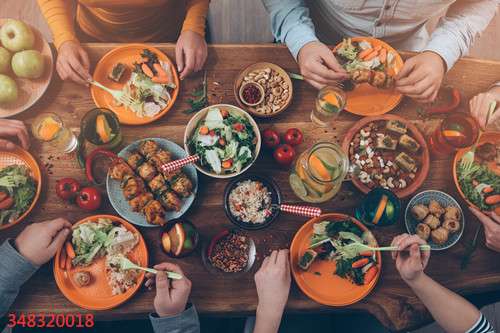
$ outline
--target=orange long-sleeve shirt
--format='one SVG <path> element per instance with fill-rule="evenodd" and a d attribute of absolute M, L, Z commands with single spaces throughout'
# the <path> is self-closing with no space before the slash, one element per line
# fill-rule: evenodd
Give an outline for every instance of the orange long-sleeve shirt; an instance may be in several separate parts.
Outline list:
<path fill-rule="evenodd" d="M 205 22 L 209 4 L 209 0 L 145 0 L 141 1 L 133 0 L 77 0 L 77 6 L 76 21 L 82 31 L 95 39 L 102 41 L 127 42 L 145 42 L 153 40 L 175 41 L 181 31 L 191 30 L 203 36 L 205 35 Z M 57 48 L 66 41 L 77 40 L 68 0 L 37 0 L 53 34 L 55 44 Z"/>

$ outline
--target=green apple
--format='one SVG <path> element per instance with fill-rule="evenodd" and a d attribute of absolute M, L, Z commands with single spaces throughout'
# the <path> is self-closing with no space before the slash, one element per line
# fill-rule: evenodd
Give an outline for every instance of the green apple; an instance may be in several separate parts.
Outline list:
<path fill-rule="evenodd" d="M 13 71 L 17 77 L 31 79 L 36 79 L 42 76 L 45 67 L 44 63 L 44 59 L 42 55 L 39 51 L 33 50 L 28 50 L 15 53 L 13 57 L 11 63 Z"/>
<path fill-rule="evenodd" d="M 0 46 L 0 74 L 4 74 L 8 72 L 10 70 L 11 62 L 11 58 L 12 56 L 10 52 L 6 49 Z"/>
<path fill-rule="evenodd" d="M 0 29 L 0 40 L 4 47 L 13 52 L 16 52 L 33 48 L 35 40 L 35 37 L 33 32 L 29 26 L 20 20 L 8 19 Z"/>
<path fill-rule="evenodd" d="M 18 90 L 16 82 L 11 78 L 3 74 L 0 74 L 0 104 L 4 104 L 11 103 L 17 100 L 18 96 Z"/>

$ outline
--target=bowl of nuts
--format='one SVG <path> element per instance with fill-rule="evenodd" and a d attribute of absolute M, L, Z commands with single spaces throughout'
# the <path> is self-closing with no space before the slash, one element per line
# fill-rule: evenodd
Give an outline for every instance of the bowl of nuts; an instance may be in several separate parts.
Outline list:
<path fill-rule="evenodd" d="M 261 62 L 250 65 L 242 71 L 236 80 L 234 86 L 234 94 L 239 105 L 253 115 L 259 117 L 272 117 L 284 111 L 290 105 L 293 94 L 293 88 L 291 80 L 285 70 L 274 64 L 265 62 Z"/>

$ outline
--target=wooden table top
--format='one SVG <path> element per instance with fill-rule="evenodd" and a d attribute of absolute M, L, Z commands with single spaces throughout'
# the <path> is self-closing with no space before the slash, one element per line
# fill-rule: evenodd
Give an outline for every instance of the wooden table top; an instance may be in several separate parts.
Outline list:
<path fill-rule="evenodd" d="M 179 264 L 193 282 L 191 300 L 201 314 L 228 315 L 248 314 L 255 310 L 258 301 L 252 274 L 260 266 L 261 258 L 271 250 L 288 246 L 297 229 L 305 222 L 304 218 L 281 214 L 277 221 L 265 230 L 251 232 L 258 246 L 259 259 L 252 271 L 236 279 L 231 277 L 217 278 L 206 270 L 202 264 L 200 251 L 182 260 L 171 260 L 160 250 L 159 230 L 155 228 L 140 229 L 148 246 L 152 263 L 171 261 Z M 466 212 L 465 233 L 457 245 L 446 251 L 433 253 L 426 273 L 452 290 L 467 294 L 500 289 L 500 267 L 497 254 L 484 247 L 482 237 L 477 251 L 467 269 L 462 272 L 460 265 L 465 243 L 472 238 L 477 223 L 468 212 L 464 201 L 460 200 L 451 177 L 451 159 L 437 159 L 433 158 L 429 175 L 421 189 L 440 189 L 457 198 Z M 381 278 L 372 293 L 362 301 L 346 308 L 337 309 L 320 305 L 309 299 L 293 284 L 287 307 L 288 312 L 350 311 L 361 310 L 369 311 L 391 330 L 403 330 L 420 326 L 430 320 L 430 315 L 412 292 L 400 278 L 389 255 L 384 252 Z M 233 92 L 233 82 L 243 68 L 254 62 L 269 61 L 277 64 L 288 70 L 298 72 L 297 64 L 284 46 L 266 45 L 222 45 L 210 46 L 206 66 L 210 104 L 223 103 L 236 104 Z M 78 166 L 74 155 L 61 155 L 49 146 L 34 141 L 31 150 L 43 169 L 44 179 L 42 195 L 39 203 L 26 221 L 0 234 L 0 240 L 16 236 L 29 222 L 45 220 L 63 216 L 74 222 L 89 215 L 72 205 L 67 205 L 55 196 L 55 180 L 64 177 L 72 177 L 84 181 L 84 173 Z M 317 91 L 306 83 L 294 81 L 294 100 L 287 111 L 272 119 L 258 121 L 262 129 L 272 125 L 282 131 L 290 127 L 302 128 L 306 142 L 300 146 L 300 152 L 318 140 L 339 141 L 359 117 L 346 113 L 341 114 L 334 129 L 314 129 L 309 117 Z M 57 112 L 70 127 L 78 130 L 80 118 L 94 106 L 89 89 L 69 82 L 62 82 L 55 76 L 45 96 L 33 107 L 18 117 L 28 123 L 39 113 L 44 111 Z M 86 312 L 71 304 L 59 291 L 52 275 L 52 263 L 41 268 L 23 288 L 11 310 L 21 312 Z M 224 228 L 233 226 L 225 216 L 222 203 L 222 194 L 227 180 L 210 179 L 200 174 L 200 187 L 194 204 L 185 217 L 195 223 L 205 240 Z M 123 126 L 124 144 L 146 137 L 164 137 L 181 144 L 185 126 L 191 116 L 180 112 L 188 108 L 186 101 L 191 91 L 200 83 L 203 74 L 199 73 L 181 83 L 181 92 L 173 109 L 160 120 L 150 125 L 138 127 Z M 499 78 L 500 62 L 478 60 L 466 58 L 458 62 L 446 77 L 446 82 L 460 88 L 467 100 L 472 96 L 485 90 Z M 96 313 L 98 319 L 125 319 L 145 317 L 153 308 L 154 292 L 143 289 L 128 302 L 113 310 Z M 285 202 L 300 203 L 288 185 L 288 171 L 276 167 L 269 154 L 263 152 L 256 163 L 250 170 L 271 175 L 281 187 Z M 361 195 L 350 183 L 344 183 L 342 190 L 331 202 L 321 205 L 324 212 L 343 212 L 352 215 Z M 393 113 L 409 119 L 425 134 L 429 134 L 439 122 L 439 118 L 424 121 L 420 119 L 414 103 L 405 98 Z M 402 218 L 396 225 L 372 230 L 380 244 L 388 244 L 394 236 L 406 231 Z M 84 44 L 93 65 L 107 52 L 120 44 L 97 44 Z M 159 48 L 174 60 L 174 44 L 158 44 Z M 108 205 L 99 212 L 116 214 Z M 405 58 L 411 53 L 403 53 Z"/>

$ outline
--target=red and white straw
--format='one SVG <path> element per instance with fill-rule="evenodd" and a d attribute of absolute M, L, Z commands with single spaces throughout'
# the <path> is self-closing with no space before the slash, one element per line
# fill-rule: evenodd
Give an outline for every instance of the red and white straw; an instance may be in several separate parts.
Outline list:
<path fill-rule="evenodd" d="M 199 160 L 199 156 L 197 155 L 193 155 L 191 156 L 190 156 L 161 165 L 160 168 L 162 172 L 169 173 L 177 170 L 180 169 L 186 165 L 194 163 Z"/>
<path fill-rule="evenodd" d="M 304 206 L 294 205 L 282 204 L 281 203 L 280 208 L 281 211 L 293 214 L 307 217 L 311 217 L 311 218 L 320 216 L 322 214 L 322 210 L 318 207 Z"/>

